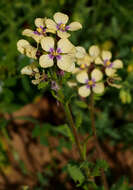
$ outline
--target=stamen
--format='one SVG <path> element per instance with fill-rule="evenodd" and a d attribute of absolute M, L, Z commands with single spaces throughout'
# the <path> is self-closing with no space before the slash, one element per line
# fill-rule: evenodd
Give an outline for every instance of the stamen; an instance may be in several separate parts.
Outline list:
<path fill-rule="evenodd" d="M 107 67 L 111 68 L 113 64 L 111 61 L 107 60 L 105 60 L 104 63 L 105 67 Z"/>
<path fill-rule="evenodd" d="M 86 64 L 81 64 L 80 67 L 80 69 L 85 69 L 86 68 Z"/>

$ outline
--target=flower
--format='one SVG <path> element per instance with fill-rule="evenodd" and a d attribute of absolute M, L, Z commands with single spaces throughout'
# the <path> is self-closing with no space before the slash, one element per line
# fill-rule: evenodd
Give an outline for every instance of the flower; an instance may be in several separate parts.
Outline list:
<path fill-rule="evenodd" d="M 86 51 L 83 47 L 78 46 L 76 47 L 76 51 L 77 65 L 80 67 L 76 67 L 74 71 L 73 70 L 73 74 L 76 74 L 77 81 L 79 76 L 80 78 L 80 73 L 88 72 L 88 70 L 90 67 L 90 65 L 93 70 L 93 64 L 94 66 L 93 62 L 96 58 L 99 55 L 100 51 L 99 47 L 95 45 L 92 45 L 88 50 L 88 54 Z"/>
<path fill-rule="evenodd" d="M 114 87 L 119 89 L 123 86 L 120 84 L 118 84 L 116 83 L 121 81 L 121 78 L 116 75 L 118 74 L 114 74 L 112 77 L 108 77 L 107 80 L 107 84 L 112 87 Z"/>
<path fill-rule="evenodd" d="M 31 58 L 36 59 L 37 58 L 36 55 L 37 49 L 35 47 L 31 46 L 29 42 L 26 40 L 22 39 L 18 41 L 17 44 L 17 48 L 19 52 Z"/>
<path fill-rule="evenodd" d="M 36 75 L 34 77 L 36 78 L 31 81 L 34 85 L 40 84 L 39 83 L 46 80 L 47 76 L 46 77 L 44 70 L 42 74 L 38 73 L 40 72 L 34 74 Z"/>
<path fill-rule="evenodd" d="M 60 39 L 57 43 L 57 47 L 55 47 L 55 42 L 53 38 L 51 37 L 45 37 L 41 42 L 42 49 L 46 51 L 44 53 L 41 57 L 40 55 L 39 63 L 42 68 L 46 68 L 51 67 L 54 65 L 54 59 L 56 59 L 57 63 L 57 65 L 60 69 L 64 71 L 71 72 L 73 71 L 75 67 L 74 60 L 74 55 L 75 57 L 74 50 L 73 52 L 74 47 L 68 39 Z"/>
<path fill-rule="evenodd" d="M 55 82 L 57 81 L 51 81 L 51 89 L 55 91 L 58 91 L 60 89 L 57 83 Z"/>
<path fill-rule="evenodd" d="M 95 64 L 102 65 L 105 67 L 105 72 L 107 76 L 112 76 L 116 73 L 117 69 L 119 69 L 123 67 L 123 64 L 121 60 L 117 59 L 114 61 L 113 62 L 111 61 L 112 55 L 110 51 L 105 51 L 103 50 L 101 54 L 101 58 L 100 56 L 96 58 L 95 63 Z"/>
<path fill-rule="evenodd" d="M 47 29 L 45 24 L 46 18 L 36 18 L 35 21 L 35 26 L 37 27 L 35 31 L 34 31 L 30 29 L 26 29 L 21 33 L 26 36 L 31 37 L 38 43 L 40 43 L 41 40 L 45 37 L 46 37 L 48 32 L 50 32 L 54 33 L 54 31 L 52 30 Z"/>
<path fill-rule="evenodd" d="M 90 57 L 86 52 L 86 51 L 83 47 L 79 46 L 76 47 L 76 51 L 75 55 L 77 59 L 77 65 L 80 67 L 76 67 L 74 71 L 73 70 L 73 74 L 77 74 L 83 71 L 87 72 L 88 68 L 90 64 Z"/>
<path fill-rule="evenodd" d="M 67 15 L 60 12 L 56 12 L 58 13 L 55 13 L 53 17 L 54 18 L 54 22 L 52 19 L 47 19 L 46 21 L 46 25 L 48 29 L 56 31 L 58 36 L 61 38 L 67 38 L 71 35 L 66 31 L 74 31 L 78 30 L 82 28 L 82 25 L 78 22 L 73 22 L 68 25 L 65 24 L 68 22 L 69 18 Z"/>
<path fill-rule="evenodd" d="M 77 81 L 84 84 L 86 85 L 84 85 L 80 87 L 79 86 L 78 92 L 80 96 L 85 97 L 89 96 L 91 92 L 91 89 L 94 93 L 99 94 L 100 94 L 104 92 L 104 83 L 99 81 L 103 78 L 103 75 L 101 71 L 97 69 L 94 69 L 91 73 L 91 75 L 90 80 L 88 74 L 85 72 L 80 73 L 80 77 L 78 77 Z"/>
<path fill-rule="evenodd" d="M 39 69 L 33 64 L 29 65 L 28 65 L 22 68 L 21 70 L 21 74 L 28 75 L 33 75 L 35 73 L 39 73 Z"/>

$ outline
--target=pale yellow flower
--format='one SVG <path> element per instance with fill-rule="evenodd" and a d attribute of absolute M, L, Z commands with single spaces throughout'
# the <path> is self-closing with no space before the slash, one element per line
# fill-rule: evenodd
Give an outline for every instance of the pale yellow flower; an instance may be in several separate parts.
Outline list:
<path fill-rule="evenodd" d="M 34 31 L 30 29 L 26 29 L 21 33 L 26 36 L 31 37 L 38 43 L 40 43 L 41 40 L 45 37 L 46 37 L 48 32 L 50 32 L 54 33 L 54 31 L 52 30 L 50 30 L 46 28 L 46 23 L 45 25 L 46 18 L 36 18 L 35 21 L 35 26 L 37 27 L 35 31 Z"/>
<path fill-rule="evenodd" d="M 111 60 L 112 56 L 111 52 L 109 51 L 102 51 L 101 56 L 100 58 L 100 56 L 95 59 L 95 64 L 99 65 L 103 65 L 105 68 L 105 72 L 107 76 L 112 76 L 116 73 L 117 69 L 123 68 L 123 63 L 122 61 L 118 59 L 112 62 Z"/>
<path fill-rule="evenodd" d="M 37 48 L 34 47 L 30 45 L 30 43 L 26 40 L 22 39 L 18 41 L 17 44 L 17 48 L 20 53 L 25 55 L 31 58 L 36 59 L 38 58 L 36 56 Z"/>
<path fill-rule="evenodd" d="M 28 65 L 22 68 L 21 70 L 21 74 L 28 75 L 33 75 L 35 73 L 39 73 L 39 70 L 35 65 L 31 64 L 32 65 Z"/>
<path fill-rule="evenodd" d="M 86 51 L 83 47 L 79 46 L 78 46 L 74 49 L 76 49 L 75 55 L 77 59 L 76 58 L 77 65 L 80 67 L 76 67 L 74 71 L 73 70 L 73 74 L 77 74 L 83 71 L 86 71 L 87 73 L 87 70 L 90 64 L 90 57 L 86 52 Z"/>
<path fill-rule="evenodd" d="M 51 67 L 54 65 L 54 59 L 56 59 L 57 63 L 57 65 L 60 69 L 64 71 L 71 72 L 74 70 L 75 66 L 74 62 L 75 60 L 75 55 L 76 54 L 72 53 L 74 48 L 73 44 L 67 39 L 60 39 L 57 43 L 57 47 L 55 47 L 55 42 L 53 38 L 51 37 L 45 37 L 41 42 L 42 49 L 46 52 L 40 57 L 39 62 L 39 63 L 42 68 L 46 68 Z"/>
<path fill-rule="evenodd" d="M 71 35 L 66 31 L 74 31 L 78 30 L 82 28 L 82 25 L 78 22 L 73 22 L 68 25 L 66 25 L 69 19 L 69 17 L 67 15 L 60 12 L 56 12 L 58 13 L 55 13 L 53 17 L 54 18 L 54 22 L 52 19 L 47 19 L 46 21 L 46 25 L 48 29 L 56 31 L 58 36 L 61 38 L 67 38 Z"/>
<path fill-rule="evenodd" d="M 114 74 L 113 77 L 109 77 L 107 78 L 107 82 L 109 86 L 114 87 L 119 89 L 123 86 L 120 84 L 118 84 L 116 83 L 122 80 L 120 77 L 119 78 L 117 74 Z"/>
<path fill-rule="evenodd" d="M 94 61 L 97 57 L 98 55 L 99 57 L 100 50 L 98 46 L 94 45 L 92 46 L 88 49 L 88 54 L 86 51 L 83 47 L 78 46 L 76 47 L 76 51 L 77 65 L 80 67 L 76 67 L 74 71 L 73 70 L 73 74 L 76 74 L 77 81 L 79 76 L 80 78 L 80 73 L 82 73 L 87 72 L 89 67 Z"/>
<path fill-rule="evenodd" d="M 87 73 L 85 72 L 80 73 L 80 75 L 77 80 L 81 83 L 84 84 L 86 84 L 80 87 L 79 86 L 78 92 L 80 96 L 85 97 L 89 96 L 91 92 L 91 89 L 94 93 L 99 94 L 100 94 L 104 92 L 104 84 L 103 82 L 99 82 L 102 80 L 103 76 L 102 72 L 100 70 L 96 69 L 94 69 L 91 73 L 91 77 L 89 80 L 89 77 Z"/>
<path fill-rule="evenodd" d="M 44 71 L 42 75 L 38 72 L 39 73 L 35 73 L 34 77 L 36 78 L 31 81 L 34 85 L 36 85 L 40 83 L 40 82 L 45 80 L 45 75 Z"/>
<path fill-rule="evenodd" d="M 100 52 L 100 50 L 98 46 L 97 45 L 94 45 L 90 46 L 89 50 L 88 50 L 90 58 L 91 58 L 91 62 L 95 61 L 95 59 L 99 56 Z"/>

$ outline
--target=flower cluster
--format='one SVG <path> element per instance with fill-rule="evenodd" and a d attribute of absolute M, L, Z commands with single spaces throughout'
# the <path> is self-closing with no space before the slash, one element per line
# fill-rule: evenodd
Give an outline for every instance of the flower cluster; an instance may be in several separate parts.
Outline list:
<path fill-rule="evenodd" d="M 73 74 L 75 74 L 77 82 L 84 84 L 78 88 L 78 92 L 80 96 L 85 97 L 89 96 L 91 92 L 91 91 L 96 94 L 102 94 L 104 91 L 106 86 L 109 85 L 114 87 L 119 88 L 122 86 L 118 84 L 115 84 L 115 81 L 119 81 L 122 79 L 121 78 L 117 76 L 117 69 L 119 69 L 123 67 L 123 65 L 122 61 L 118 59 L 114 61 L 111 61 L 112 55 L 110 51 L 101 50 L 98 46 L 94 45 L 89 48 L 88 53 L 87 53 L 83 47 L 78 46 L 76 49 L 77 66 L 73 72 Z"/>
<path fill-rule="evenodd" d="M 25 74 L 31 76 L 33 84 L 38 84 L 43 81 L 49 81 L 52 89 L 57 91 L 59 88 L 58 84 L 56 84 L 54 76 L 53 71 L 59 76 L 64 77 L 65 72 L 69 72 L 75 76 L 76 80 L 75 82 L 70 81 L 68 82 L 70 86 L 74 86 L 78 87 L 78 92 L 80 96 L 85 97 L 89 96 L 91 92 L 98 94 L 103 94 L 105 87 L 109 85 L 118 88 L 122 87 L 114 81 L 120 82 L 121 78 L 117 76 L 117 70 L 123 67 L 122 61 L 118 59 L 112 62 L 112 55 L 110 51 L 101 50 L 97 45 L 93 45 L 88 49 L 88 53 L 83 47 L 78 46 L 76 47 L 71 43 L 69 39 L 70 35 L 69 31 L 75 31 L 81 29 L 82 25 L 78 22 L 68 23 L 69 17 L 63 13 L 58 12 L 53 15 L 53 20 L 48 18 L 35 18 L 35 30 L 25 29 L 22 33 L 22 35 L 29 37 L 36 42 L 36 46 L 31 45 L 26 39 L 22 39 L 17 42 L 17 47 L 19 52 L 33 59 L 34 63 L 26 66 L 21 70 L 21 74 Z M 51 73 L 50 77 L 47 76 Z M 51 71 L 51 66 L 53 68 Z"/>
<path fill-rule="evenodd" d="M 36 47 L 34 47 L 26 40 L 22 39 L 17 42 L 17 47 L 19 52 L 33 59 L 38 59 L 39 63 L 40 68 L 47 68 L 58 65 L 57 66 L 58 68 L 62 70 L 67 72 L 71 72 L 74 70 L 75 66 L 74 62 L 75 60 L 75 46 L 70 42 L 68 38 L 71 35 L 67 32 L 70 31 L 74 31 L 78 30 L 82 28 L 82 25 L 78 22 L 73 22 L 69 24 L 67 24 L 69 17 L 65 14 L 58 12 L 54 14 L 53 18 L 54 20 L 47 18 L 36 18 L 35 21 L 36 30 L 26 29 L 21 33 L 25 36 L 33 38 L 36 42 L 37 43 Z M 28 68 L 30 67 L 26 67 L 26 69 Z"/>

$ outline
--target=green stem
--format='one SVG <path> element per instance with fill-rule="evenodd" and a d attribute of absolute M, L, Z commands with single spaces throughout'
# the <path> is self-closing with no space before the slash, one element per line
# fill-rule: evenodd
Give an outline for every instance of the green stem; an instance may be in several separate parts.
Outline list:
<path fill-rule="evenodd" d="M 97 136 L 95 124 L 95 117 L 94 112 L 95 114 L 94 105 L 94 95 L 92 92 L 91 97 L 91 104 L 90 102 L 91 106 L 90 112 L 91 122 L 91 126 L 94 138 L 96 151 L 97 151 L 97 156 L 98 154 L 99 159 L 103 159 L 101 147 L 98 139 Z M 104 174 L 104 170 L 102 167 L 101 172 L 101 179 L 104 186 L 105 190 L 109 190 L 109 188 L 105 173 Z"/>
<path fill-rule="evenodd" d="M 64 108 L 67 118 L 69 124 L 72 130 L 74 136 L 75 142 L 76 143 L 80 158 L 82 161 L 85 161 L 84 158 L 82 151 L 81 145 L 79 139 L 79 138 L 76 127 L 75 126 L 72 116 L 69 105 L 68 104 L 67 102 L 65 105 L 64 103 Z"/>

